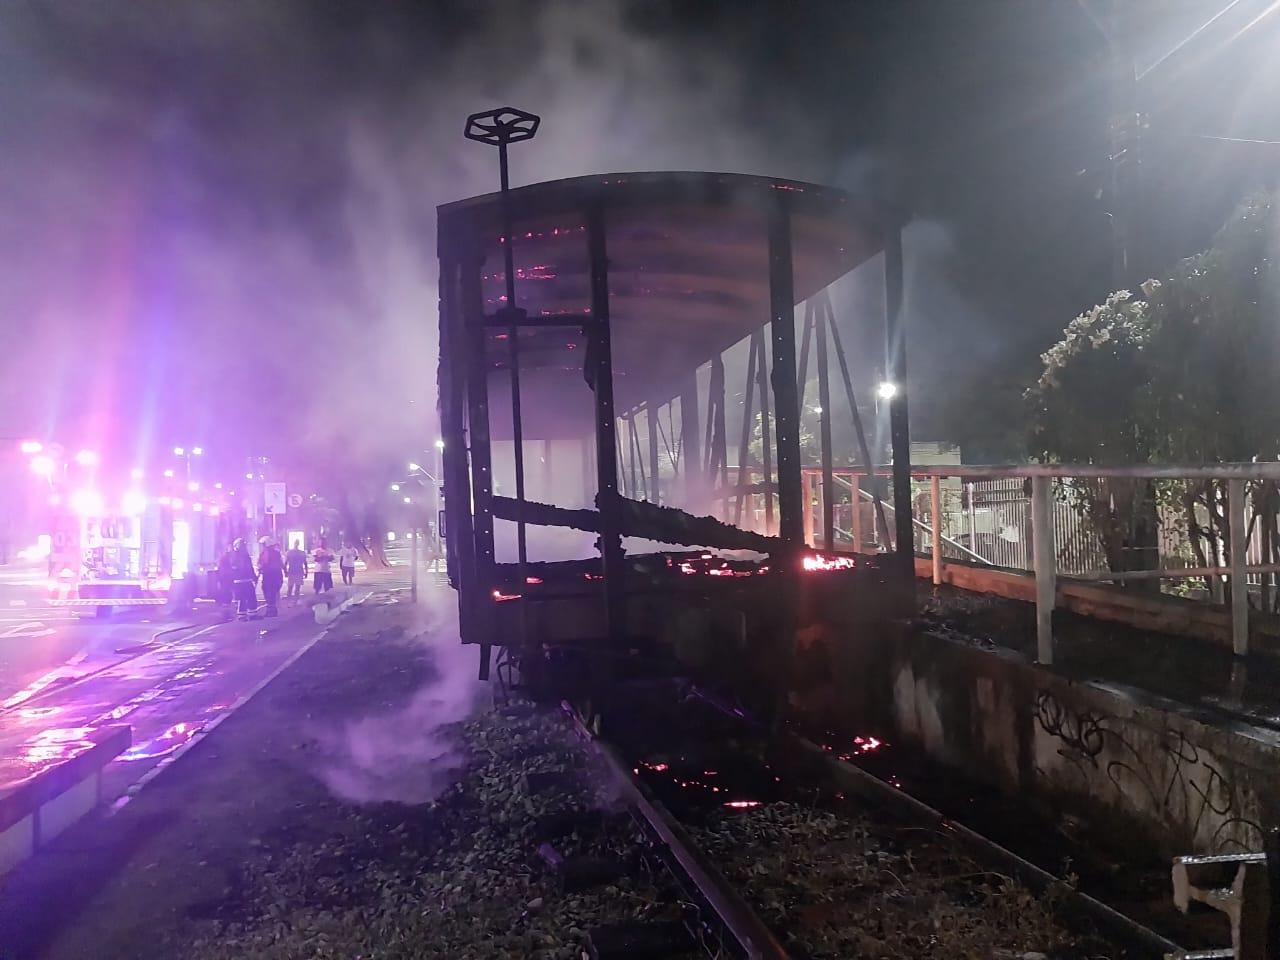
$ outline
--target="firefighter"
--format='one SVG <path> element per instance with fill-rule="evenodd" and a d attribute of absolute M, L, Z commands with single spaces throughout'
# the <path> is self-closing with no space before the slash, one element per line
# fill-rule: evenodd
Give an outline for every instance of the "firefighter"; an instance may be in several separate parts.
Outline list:
<path fill-rule="evenodd" d="M 245 541 L 241 538 L 237 538 L 232 546 L 230 570 L 233 582 L 233 590 L 237 606 L 238 618 L 243 621 L 248 620 L 255 613 L 257 606 L 257 596 L 256 591 L 257 575 Z"/>
<path fill-rule="evenodd" d="M 278 616 L 278 603 L 284 577 L 284 561 L 276 541 L 269 537 L 263 537 L 260 542 L 261 546 L 259 557 L 259 570 L 262 580 L 262 589 L 267 617 Z"/>
<path fill-rule="evenodd" d="M 217 567 L 214 573 L 215 583 L 215 598 L 224 620 L 230 620 L 234 614 L 235 593 L 233 572 L 234 564 L 234 546 L 229 544 L 219 558 Z"/>

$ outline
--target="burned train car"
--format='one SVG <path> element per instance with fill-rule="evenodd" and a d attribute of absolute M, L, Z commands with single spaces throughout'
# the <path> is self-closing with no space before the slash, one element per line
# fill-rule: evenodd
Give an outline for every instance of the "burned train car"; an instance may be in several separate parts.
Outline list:
<path fill-rule="evenodd" d="M 873 553 L 843 537 L 842 509 L 859 516 L 866 505 L 834 488 L 828 348 L 834 344 L 851 417 L 859 416 L 825 292 L 830 284 L 872 258 L 883 257 L 885 370 L 900 381 L 905 363 L 897 326 L 902 284 L 900 218 L 829 187 L 755 176 L 693 172 L 598 175 L 534 184 L 439 207 L 440 309 L 439 407 L 443 442 L 447 559 L 450 582 L 458 593 L 461 639 L 480 646 L 482 676 L 487 676 L 495 646 L 530 672 L 532 659 L 572 650 L 589 660 L 596 678 L 673 648 L 694 661 L 749 647 L 765 636 L 791 643 L 810 608 L 840 597 L 836 624 L 856 610 L 881 609 L 893 583 L 906 589 L 913 577 L 905 390 L 896 391 L 890 411 L 897 511 L 890 520 L 902 550 Z M 813 464 L 802 463 L 800 393 L 811 348 L 825 410 Z M 802 485 L 802 469 L 822 467 L 822 483 Z M 806 311 L 802 341 L 796 311 Z"/>

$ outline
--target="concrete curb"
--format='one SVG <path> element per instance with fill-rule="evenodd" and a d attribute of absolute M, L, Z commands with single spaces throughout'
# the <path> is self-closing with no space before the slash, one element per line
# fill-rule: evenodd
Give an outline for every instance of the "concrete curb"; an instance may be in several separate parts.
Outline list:
<path fill-rule="evenodd" d="M 132 744 L 132 729 L 128 726 L 109 726 L 92 733 L 93 746 L 77 755 L 52 767 L 0 797 L 0 877 L 31 856 L 100 804 L 102 798 L 102 774 L 104 767 Z"/>

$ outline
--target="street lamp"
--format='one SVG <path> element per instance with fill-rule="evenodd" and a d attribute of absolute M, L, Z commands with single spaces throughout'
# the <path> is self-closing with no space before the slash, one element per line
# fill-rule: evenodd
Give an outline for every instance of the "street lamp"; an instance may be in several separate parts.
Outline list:
<path fill-rule="evenodd" d="M 418 472 L 422 470 L 422 467 L 418 464 L 414 462 L 410 462 L 408 465 L 409 472 Z"/>
<path fill-rule="evenodd" d="M 23 455 L 31 455 L 40 453 L 43 449 L 43 443 L 33 440 L 25 440 L 20 443 L 20 450 Z"/>
<path fill-rule="evenodd" d="M 886 380 L 880 383 L 877 388 L 877 395 L 881 400 L 890 401 L 898 394 L 898 386 L 894 382 Z"/>
<path fill-rule="evenodd" d="M 398 492 L 401 488 L 400 483 L 392 483 L 389 488 L 394 492 Z"/>

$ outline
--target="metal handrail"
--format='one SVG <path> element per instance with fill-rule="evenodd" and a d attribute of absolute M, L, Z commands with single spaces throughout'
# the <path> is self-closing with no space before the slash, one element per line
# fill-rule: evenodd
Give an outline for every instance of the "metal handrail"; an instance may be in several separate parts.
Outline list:
<path fill-rule="evenodd" d="M 1215 479 L 1280 480 L 1280 461 L 1237 462 L 1208 465 L 1109 465 L 1087 464 L 945 465 L 912 466 L 909 472 L 913 478 L 924 479 L 938 478 L 993 479 L 1046 477 L 1050 478 L 1071 477 L 1094 479 L 1114 478 L 1157 479 Z M 836 467 L 838 473 L 859 476 L 892 476 L 892 465 L 878 465 L 870 471 L 860 466 Z M 806 472 L 819 473 L 819 468 L 805 468 Z"/>
<path fill-rule="evenodd" d="M 991 561 L 963 545 L 957 541 L 943 534 L 942 538 L 945 543 L 949 544 L 967 556 L 971 557 L 981 563 L 991 566 L 996 566 Z M 928 533 L 932 536 L 933 530 L 931 526 L 913 515 L 912 520 L 914 526 Z M 874 498 L 870 492 L 859 489 L 858 493 L 862 499 L 873 502 Z M 844 480 L 838 475 L 834 477 L 837 483 L 842 483 L 852 492 L 853 485 Z M 895 512 L 893 505 L 884 501 L 883 506 L 887 512 Z M 851 531 L 838 530 L 852 539 L 854 538 Z"/>

